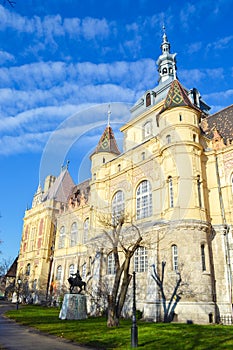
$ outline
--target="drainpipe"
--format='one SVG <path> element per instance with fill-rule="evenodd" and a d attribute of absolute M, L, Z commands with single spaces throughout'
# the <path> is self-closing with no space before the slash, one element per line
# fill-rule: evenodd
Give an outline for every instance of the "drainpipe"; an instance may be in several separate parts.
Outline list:
<path fill-rule="evenodd" d="M 230 298 L 230 303 L 232 306 L 232 273 L 230 257 L 229 246 L 229 240 L 228 236 L 230 227 L 227 225 L 223 200 L 221 186 L 220 177 L 219 172 L 218 159 L 217 155 L 215 155 L 215 160 L 216 172 L 218 187 L 219 198 L 221 214 L 222 219 L 222 223 L 224 227 L 224 236 L 225 252 L 225 256 L 227 267 L 227 274 L 229 286 Z"/>

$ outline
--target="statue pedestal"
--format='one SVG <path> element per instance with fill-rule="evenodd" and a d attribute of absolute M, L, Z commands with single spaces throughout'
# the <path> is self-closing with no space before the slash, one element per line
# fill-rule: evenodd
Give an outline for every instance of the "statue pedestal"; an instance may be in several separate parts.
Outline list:
<path fill-rule="evenodd" d="M 87 317 L 86 297 L 85 295 L 77 294 L 65 294 L 61 310 L 60 311 L 59 318 L 63 320 L 64 319 L 75 320 L 86 319 Z"/>

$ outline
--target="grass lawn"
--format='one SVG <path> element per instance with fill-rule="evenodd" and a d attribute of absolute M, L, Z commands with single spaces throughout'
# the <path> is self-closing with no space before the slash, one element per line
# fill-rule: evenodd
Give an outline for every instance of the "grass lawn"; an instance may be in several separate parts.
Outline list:
<path fill-rule="evenodd" d="M 20 306 L 19 310 L 12 310 L 5 313 L 9 318 L 13 319 L 22 324 L 39 329 L 44 332 L 71 340 L 83 345 L 87 345 L 97 349 L 130 349 L 131 337 L 131 320 L 122 320 L 119 328 L 107 328 L 105 318 L 89 318 L 86 320 L 78 320 L 72 321 L 59 319 L 59 310 L 55 308 L 51 308 L 36 306 Z M 146 349 L 150 350 L 154 349 L 179 350 L 189 350 L 193 349 L 204 350 L 210 350 L 233 349 L 233 326 L 211 325 L 179 324 L 157 324 L 138 321 L 138 349 Z"/>

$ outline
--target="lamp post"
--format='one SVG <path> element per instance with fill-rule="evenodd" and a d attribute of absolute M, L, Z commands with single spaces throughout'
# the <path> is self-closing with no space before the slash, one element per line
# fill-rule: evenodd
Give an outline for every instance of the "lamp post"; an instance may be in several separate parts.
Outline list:
<path fill-rule="evenodd" d="M 132 319 L 131 336 L 131 346 L 132 348 L 136 348 L 138 345 L 138 331 L 136 317 L 136 276 L 135 276 L 136 274 L 134 270 L 133 275 L 133 306 L 132 310 L 133 312 Z"/>
<path fill-rule="evenodd" d="M 16 308 L 18 311 L 19 305 L 19 294 L 20 290 L 21 280 L 19 277 L 17 281 L 18 286 L 17 289 L 17 297 Z"/>

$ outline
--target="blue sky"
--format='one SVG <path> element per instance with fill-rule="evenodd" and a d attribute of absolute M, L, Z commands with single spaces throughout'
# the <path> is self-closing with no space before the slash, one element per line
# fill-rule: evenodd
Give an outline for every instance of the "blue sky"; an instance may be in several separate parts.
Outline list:
<path fill-rule="evenodd" d="M 1 171 L 0 192 L 1 200 L 0 237 L 3 242 L 0 246 L 2 253 L 1 258 L 13 258 L 18 255 L 25 209 L 31 206 L 32 197 L 39 184 L 48 173 L 59 174 L 61 164 L 69 158 L 71 175 L 76 183 L 88 176 L 88 155 L 96 144 L 106 124 L 108 106 L 110 102 L 112 111 L 111 118 L 114 130 L 118 138 L 117 128 L 128 118 L 127 107 L 135 103 L 142 93 L 156 85 L 158 77 L 155 63 L 160 53 L 162 26 L 165 22 L 167 35 L 171 45 L 171 51 L 177 53 L 178 78 L 185 87 L 190 88 L 197 87 L 203 98 L 212 108 L 213 113 L 231 104 L 233 99 L 233 41 L 232 18 L 233 0 L 168 1 L 126 0 L 111 1 L 81 0 L 16 0 L 14 8 L 0 0 L 0 163 Z"/>

